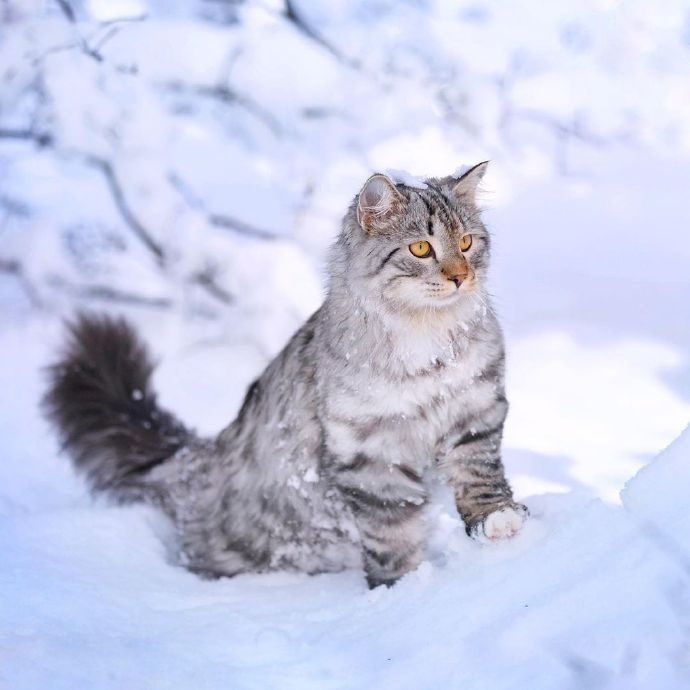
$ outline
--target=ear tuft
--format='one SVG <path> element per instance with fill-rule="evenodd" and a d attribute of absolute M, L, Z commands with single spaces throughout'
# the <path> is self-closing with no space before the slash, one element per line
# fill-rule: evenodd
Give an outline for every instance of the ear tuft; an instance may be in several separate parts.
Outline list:
<path fill-rule="evenodd" d="M 453 188 L 453 193 L 461 200 L 466 203 L 474 204 L 478 186 L 484 175 L 488 166 L 488 161 L 484 161 L 472 167 L 463 174 Z"/>
<path fill-rule="evenodd" d="M 357 220 L 366 231 L 371 232 L 380 228 L 401 205 L 404 199 L 390 178 L 385 175 L 378 173 L 371 176 L 365 183 L 359 194 L 357 210 Z"/>

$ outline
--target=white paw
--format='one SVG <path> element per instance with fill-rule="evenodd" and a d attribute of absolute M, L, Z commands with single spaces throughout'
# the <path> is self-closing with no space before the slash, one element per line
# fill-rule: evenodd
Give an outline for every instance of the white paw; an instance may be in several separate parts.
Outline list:
<path fill-rule="evenodd" d="M 512 537 L 519 531 L 527 518 L 528 512 L 527 507 L 517 504 L 513 506 L 505 507 L 490 514 L 473 529 L 473 536 L 482 541 L 488 540 L 493 542 L 498 540 Z"/>

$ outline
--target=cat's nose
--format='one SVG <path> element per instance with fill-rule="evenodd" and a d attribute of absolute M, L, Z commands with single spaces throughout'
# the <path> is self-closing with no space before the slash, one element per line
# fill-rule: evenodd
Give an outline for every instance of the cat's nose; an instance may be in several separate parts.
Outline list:
<path fill-rule="evenodd" d="M 441 272 L 448 280 L 453 282 L 458 289 L 468 276 L 468 268 L 464 260 L 461 258 L 454 261 L 449 261 L 441 266 Z"/>

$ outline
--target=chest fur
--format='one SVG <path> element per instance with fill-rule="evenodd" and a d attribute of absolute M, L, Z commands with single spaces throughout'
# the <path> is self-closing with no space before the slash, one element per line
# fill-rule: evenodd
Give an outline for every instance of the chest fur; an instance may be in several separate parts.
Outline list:
<path fill-rule="evenodd" d="M 460 420 L 486 405 L 495 393 L 496 381 L 485 380 L 483 374 L 494 353 L 493 348 L 477 344 L 458 351 L 444 359 L 439 357 L 434 364 L 412 374 L 395 372 L 395 367 L 378 369 L 364 364 L 344 368 L 330 379 L 327 397 L 324 403 L 331 438 L 341 453 L 348 454 L 359 452 L 396 461 L 400 458 L 417 466 L 433 457 L 437 443 Z"/>

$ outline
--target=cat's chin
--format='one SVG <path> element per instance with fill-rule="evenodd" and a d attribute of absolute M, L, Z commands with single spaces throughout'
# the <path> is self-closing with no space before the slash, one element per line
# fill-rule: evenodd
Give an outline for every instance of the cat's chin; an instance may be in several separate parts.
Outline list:
<path fill-rule="evenodd" d="M 439 314 L 452 312 L 466 308 L 476 301 L 476 291 L 470 291 L 458 290 L 446 295 L 437 295 L 421 300 L 406 304 L 404 307 L 412 313 L 422 313 L 428 315 L 438 311 Z"/>
<path fill-rule="evenodd" d="M 475 290 L 465 290 L 461 288 L 444 295 L 438 295 L 426 301 L 425 308 L 433 307 L 441 309 L 446 309 L 449 307 L 465 304 L 475 298 L 476 294 Z"/>

